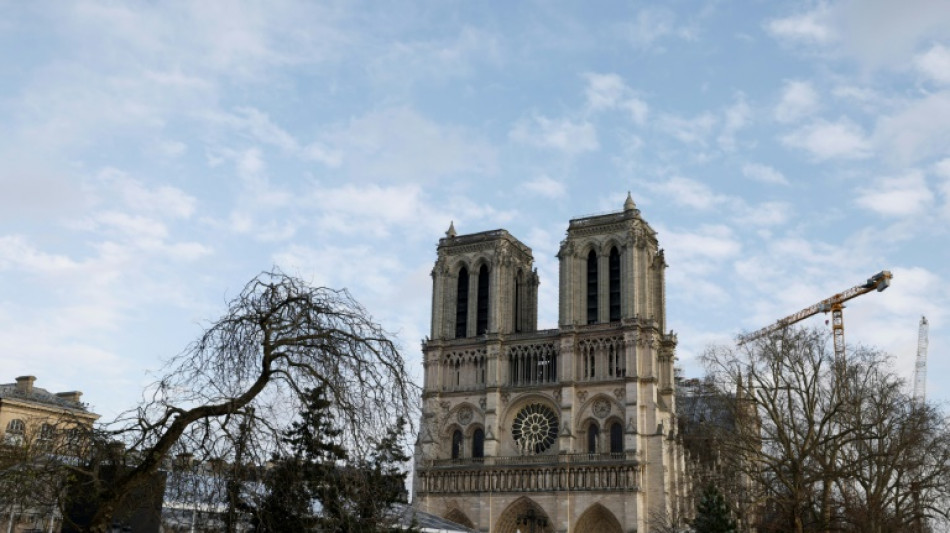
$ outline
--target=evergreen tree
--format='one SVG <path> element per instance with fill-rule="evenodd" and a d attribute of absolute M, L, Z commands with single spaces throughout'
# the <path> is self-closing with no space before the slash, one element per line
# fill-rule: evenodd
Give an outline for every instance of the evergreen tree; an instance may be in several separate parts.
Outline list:
<path fill-rule="evenodd" d="M 401 418 L 374 446 L 369 458 L 354 460 L 339 443 L 340 432 L 335 424 L 331 405 L 322 387 L 307 392 L 305 407 L 285 435 L 284 442 L 291 446 L 292 456 L 274 458 L 275 466 L 269 470 L 264 480 L 266 494 L 254 511 L 255 531 L 264 532 L 317 530 L 340 533 L 378 533 L 407 530 L 391 527 L 393 503 L 406 503 L 405 483 L 407 474 L 402 467 L 410 458 L 400 446 L 399 437 L 405 426 L 405 420 Z"/>
<path fill-rule="evenodd" d="M 693 530 L 697 533 L 737 533 L 737 524 L 733 518 L 722 494 L 715 485 L 710 484 L 704 488 L 697 506 L 697 515 L 693 523 Z"/>

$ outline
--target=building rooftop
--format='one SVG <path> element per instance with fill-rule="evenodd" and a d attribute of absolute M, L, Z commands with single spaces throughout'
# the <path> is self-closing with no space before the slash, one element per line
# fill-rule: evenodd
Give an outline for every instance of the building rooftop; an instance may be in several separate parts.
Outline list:
<path fill-rule="evenodd" d="M 14 383 L 0 384 L 0 400 L 6 399 L 23 401 L 88 412 L 87 406 L 80 401 L 82 393 L 78 391 L 73 391 L 54 393 L 47 390 L 33 385 L 36 379 L 34 376 L 20 376 Z"/>

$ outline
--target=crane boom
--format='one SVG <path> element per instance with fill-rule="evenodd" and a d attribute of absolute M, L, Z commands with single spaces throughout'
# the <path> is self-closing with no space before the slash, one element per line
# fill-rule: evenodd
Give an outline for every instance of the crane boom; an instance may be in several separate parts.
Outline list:
<path fill-rule="evenodd" d="M 738 336 L 737 344 L 741 345 L 775 332 L 821 312 L 833 312 L 833 323 L 835 351 L 837 357 L 843 356 L 844 348 L 842 310 L 846 301 L 875 290 L 880 292 L 889 287 L 892 276 L 890 271 L 884 270 L 872 276 L 863 284 L 852 287 L 779 320 L 772 324 L 749 334 Z"/>

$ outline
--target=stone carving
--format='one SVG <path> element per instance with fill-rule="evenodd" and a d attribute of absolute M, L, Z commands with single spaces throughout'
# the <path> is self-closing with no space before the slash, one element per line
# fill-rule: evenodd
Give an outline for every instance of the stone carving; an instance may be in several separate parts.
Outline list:
<path fill-rule="evenodd" d="M 472 421 L 473 417 L 473 412 L 471 408 L 467 406 L 465 406 L 458 410 L 457 417 L 459 423 L 464 426 L 468 424 Z"/>
<path fill-rule="evenodd" d="M 451 404 L 451 403 L 447 401 L 443 401 L 439 403 L 440 408 L 443 410 L 447 410 L 450 408 Z"/>
<path fill-rule="evenodd" d="M 581 391 L 577 393 L 578 401 L 582 402 L 586 401 L 588 395 L 587 391 Z"/>
<path fill-rule="evenodd" d="M 487 402 L 485 398 L 480 398 L 479 401 L 479 405 L 482 410 L 485 410 L 487 405 Z"/>
<path fill-rule="evenodd" d="M 598 399 L 594 401 L 592 408 L 593 413 L 599 418 L 604 418 L 610 413 L 611 409 L 610 403 L 606 399 L 602 398 L 598 398 Z"/>
<path fill-rule="evenodd" d="M 507 403 L 509 399 L 510 395 L 511 394 L 507 392 L 503 392 L 502 394 L 501 392 L 501 399 L 502 403 Z"/>
<path fill-rule="evenodd" d="M 562 391 L 561 389 L 557 389 L 554 393 L 554 397 L 557 402 L 560 402 L 562 399 Z"/>
<path fill-rule="evenodd" d="M 625 395 L 625 390 L 622 388 L 616 388 L 613 392 L 615 397 L 619 400 L 623 399 Z"/>

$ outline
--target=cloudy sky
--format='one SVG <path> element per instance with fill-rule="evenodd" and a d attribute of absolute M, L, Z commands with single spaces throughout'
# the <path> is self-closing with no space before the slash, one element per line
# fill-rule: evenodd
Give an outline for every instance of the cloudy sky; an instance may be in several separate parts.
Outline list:
<path fill-rule="evenodd" d="M 94 409 L 108 416 L 133 405 L 163 360 L 179 352 L 256 273 L 276 266 L 320 285 L 348 288 L 398 340 L 419 375 L 419 340 L 428 333 L 432 265 L 437 241 L 453 220 L 460 234 L 504 227 L 533 248 L 541 279 L 541 327 L 556 325 L 557 247 L 571 217 L 620 209 L 629 190 L 666 250 L 669 325 L 679 334 L 678 358 L 687 376 L 701 373 L 696 358 L 706 345 L 762 326 L 889 268 L 895 274 L 891 289 L 854 300 L 845 312 L 847 342 L 878 346 L 894 355 L 901 373 L 911 378 L 920 315 L 931 322 L 928 394 L 933 399 L 950 400 L 947 321 L 950 298 L 950 3 L 926 1 L 496 2 L 0 2 L 0 383 L 28 373 L 50 390 L 81 389 Z M 807 323 L 823 327 L 823 315 Z"/>

